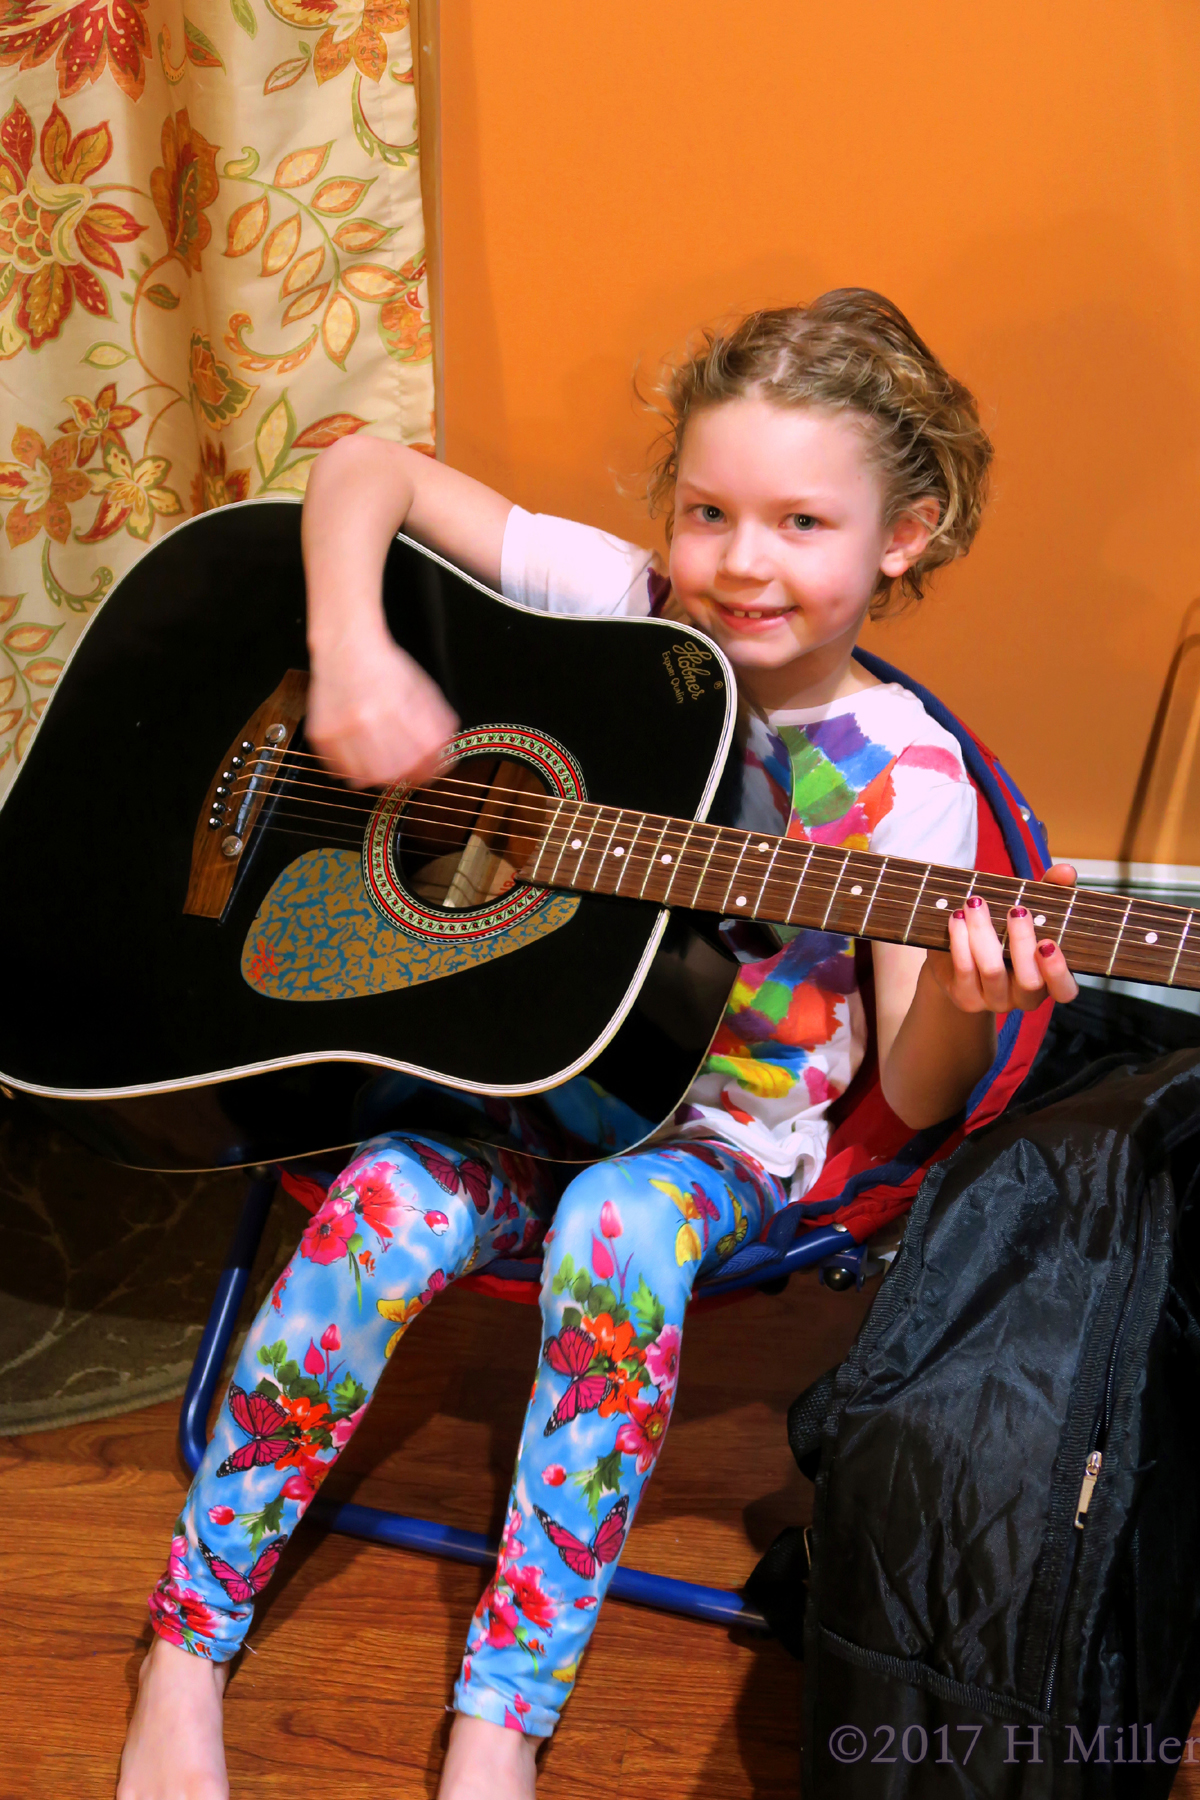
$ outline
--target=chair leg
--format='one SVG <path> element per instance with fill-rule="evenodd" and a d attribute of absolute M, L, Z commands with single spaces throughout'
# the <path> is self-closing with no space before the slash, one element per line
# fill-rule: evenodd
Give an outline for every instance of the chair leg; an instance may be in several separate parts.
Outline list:
<path fill-rule="evenodd" d="M 206 1452 L 206 1420 L 276 1188 L 277 1174 L 273 1171 L 252 1181 L 226 1259 L 185 1392 L 179 1423 L 179 1443 L 185 1464 L 193 1475 Z M 490 1568 L 497 1556 L 498 1544 L 481 1534 L 352 1502 L 336 1502 L 316 1499 L 306 1516 L 326 1528 L 363 1539 Z M 738 1593 L 619 1566 L 608 1591 L 615 1598 L 725 1625 L 767 1632 L 765 1617 Z"/>
<path fill-rule="evenodd" d="M 276 1190 L 278 1174 L 272 1169 L 253 1178 L 233 1235 L 185 1391 L 179 1422 L 179 1442 L 183 1461 L 194 1476 L 206 1449 L 208 1415 L 228 1346 L 234 1332 L 242 1300 Z"/>

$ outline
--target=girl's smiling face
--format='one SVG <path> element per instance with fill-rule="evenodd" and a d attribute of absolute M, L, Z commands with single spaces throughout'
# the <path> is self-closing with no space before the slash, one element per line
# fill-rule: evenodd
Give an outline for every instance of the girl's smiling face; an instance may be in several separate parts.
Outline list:
<path fill-rule="evenodd" d="M 814 705 L 871 684 L 871 678 L 850 663 L 850 656 L 881 575 L 900 577 L 924 548 L 937 518 L 936 502 L 921 503 L 922 513 L 885 524 L 885 492 L 862 425 L 852 415 L 777 405 L 750 395 L 698 411 L 688 420 L 679 457 L 669 569 L 673 593 L 693 623 L 714 639 L 729 658 L 748 697 L 768 709 Z"/>

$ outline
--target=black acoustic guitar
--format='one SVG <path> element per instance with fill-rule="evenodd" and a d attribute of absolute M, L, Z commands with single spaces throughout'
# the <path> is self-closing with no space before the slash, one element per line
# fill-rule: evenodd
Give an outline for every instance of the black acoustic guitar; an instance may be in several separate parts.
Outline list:
<path fill-rule="evenodd" d="M 298 505 L 262 500 L 203 515 L 163 538 L 120 583 L 83 633 L 0 816 L 0 939 L 6 954 L 0 1081 L 68 1110 L 72 1127 L 111 1155 L 142 1167 L 209 1167 L 295 1155 L 355 1141 L 365 1116 L 380 1119 L 381 1071 L 388 1122 L 524 1144 L 570 1161 L 629 1147 L 669 1115 L 691 1082 L 717 1026 L 735 970 L 714 927 L 720 918 L 758 919 L 926 946 L 945 946 L 947 913 L 978 892 L 998 917 L 1022 901 L 1077 969 L 1200 988 L 1200 945 L 1189 910 L 821 846 L 706 819 L 728 816 L 739 758 L 722 788 L 736 710 L 730 667 L 706 637 L 673 623 L 538 615 L 504 602 L 420 546 L 398 538 L 386 564 L 385 601 L 393 635 L 436 679 L 463 723 L 444 774 L 428 787 L 362 794 L 334 782 L 303 738 L 307 662 Z"/>

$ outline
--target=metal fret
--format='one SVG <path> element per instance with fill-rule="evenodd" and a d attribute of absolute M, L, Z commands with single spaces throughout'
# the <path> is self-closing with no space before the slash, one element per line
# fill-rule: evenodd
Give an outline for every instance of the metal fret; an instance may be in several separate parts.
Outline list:
<path fill-rule="evenodd" d="M 671 891 L 685 855 L 697 822 L 690 822 L 683 841 L 675 855 L 667 885 L 662 898 L 664 904 L 671 904 Z"/>
<path fill-rule="evenodd" d="M 1073 887 L 1071 894 L 1071 898 L 1063 918 L 1056 942 L 1061 949 L 1062 939 L 1065 933 L 1078 892 L 1078 887 Z"/>
<path fill-rule="evenodd" d="M 788 922 L 792 922 L 791 916 L 798 901 L 800 888 L 807 876 L 816 845 L 810 841 L 804 866 L 799 875 L 794 885 L 793 894 L 785 916 Z"/>
<path fill-rule="evenodd" d="M 1180 939 L 1168 979 L 1168 985 L 1173 985 L 1176 972 L 1184 944 L 1191 926 L 1194 911 L 1190 909 Z"/>
<path fill-rule="evenodd" d="M 777 839 L 754 903 L 755 917 L 762 905 L 766 886 L 784 840 Z"/>
<path fill-rule="evenodd" d="M 616 818 L 610 831 L 604 847 L 600 854 L 600 861 L 596 872 L 595 881 L 598 889 L 601 873 L 604 867 L 604 860 L 607 856 L 623 816 L 623 810 L 618 809 Z M 618 884 L 620 877 L 618 873 Z"/>
<path fill-rule="evenodd" d="M 690 904 L 695 906 L 708 871 L 709 865 L 720 843 L 721 835 L 719 828 L 711 828 L 715 832 L 707 855 L 702 866 Z"/>
<path fill-rule="evenodd" d="M 1027 885 L 1027 880 L 1022 880 L 1020 884 L 1016 895 L 1009 909 L 1009 913 L 1021 904 L 1021 899 Z M 1008 944 L 1009 924 L 1006 916 L 1005 928 L 1001 939 L 1002 947 L 1006 949 Z"/>
<path fill-rule="evenodd" d="M 1134 900 L 1130 899 L 1127 904 L 1117 934 L 1106 970 L 1106 976 L 1111 975 L 1120 945 L 1121 939 L 1133 905 Z"/>
<path fill-rule="evenodd" d="M 932 865 L 927 865 L 919 886 L 906 926 L 903 939 L 903 943 L 908 943 L 912 928 L 920 902 L 932 870 Z"/>
<path fill-rule="evenodd" d="M 880 884 L 887 866 L 888 858 L 884 855 L 872 892 L 862 919 L 858 928 L 860 933 L 865 932 L 868 919 L 878 893 Z"/>
<path fill-rule="evenodd" d="M 575 871 L 575 880 L 579 880 L 584 860 L 589 853 L 591 845 L 591 840 L 600 822 L 601 809 L 597 806 L 594 811 L 594 816 L 586 837 L 578 854 Z"/>
<path fill-rule="evenodd" d="M 632 841 L 622 846 L 623 854 L 614 859 L 620 861 L 621 865 L 613 891 L 614 895 L 619 894 L 621 881 L 630 862 L 632 850 L 636 843 L 638 827 L 635 821 Z M 623 812 L 618 814 L 618 826 L 614 828 L 614 835 L 620 825 L 620 821 L 624 816 Z"/>
<path fill-rule="evenodd" d="M 558 874 L 559 867 L 571 834 L 576 828 L 580 814 L 583 810 L 586 802 L 580 801 L 576 803 L 574 818 L 570 826 L 564 827 L 564 837 L 552 870 L 548 876 L 544 878 L 548 885 L 553 885 Z M 564 802 L 559 802 L 560 807 Z"/>
<path fill-rule="evenodd" d="M 647 867 L 638 891 L 638 898 L 644 898 L 646 884 L 653 870 L 664 839 L 673 822 L 669 817 L 664 822 L 657 841 L 648 859 Z"/>
<path fill-rule="evenodd" d="M 749 837 L 744 840 L 727 887 L 720 911 L 728 915 L 730 896 L 736 883 L 741 864 L 749 845 Z"/>
<path fill-rule="evenodd" d="M 824 931 L 827 922 L 842 879 L 850 860 L 850 853 L 846 852 L 842 866 L 834 883 L 819 929 Z"/>

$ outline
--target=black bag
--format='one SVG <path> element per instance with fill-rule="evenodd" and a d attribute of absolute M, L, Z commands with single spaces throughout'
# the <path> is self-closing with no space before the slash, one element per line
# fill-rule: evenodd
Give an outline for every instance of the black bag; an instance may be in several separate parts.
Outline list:
<path fill-rule="evenodd" d="M 1200 1058 L 1193 1048 L 1139 1069 L 1112 1057 L 1030 1110 L 1011 1113 L 932 1172 L 915 1201 L 901 1249 L 846 1361 L 798 1399 L 788 1420 L 799 1465 L 816 1480 L 805 1624 L 805 1800 L 970 1796 L 1030 1800 L 1167 1795 L 1179 1761 L 1200 1763 L 1200 1739 L 1185 1743 L 1200 1694 Z M 757 1569 L 748 1590 L 794 1638 L 803 1595 L 794 1534 L 784 1534 Z"/>

